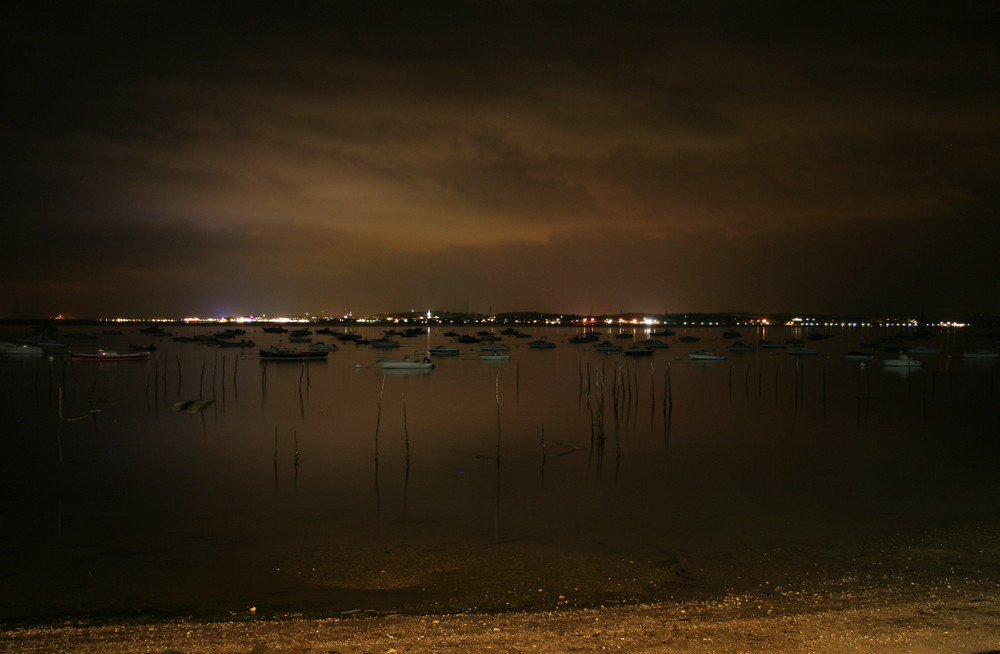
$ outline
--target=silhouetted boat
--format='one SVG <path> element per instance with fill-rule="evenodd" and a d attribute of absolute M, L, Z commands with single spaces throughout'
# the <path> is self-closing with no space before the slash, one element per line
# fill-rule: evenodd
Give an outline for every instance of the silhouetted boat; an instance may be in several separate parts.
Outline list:
<path fill-rule="evenodd" d="M 400 342 L 387 338 L 383 338 L 379 339 L 371 340 L 370 345 L 374 348 L 387 349 L 392 348 L 396 348 L 400 347 Z"/>
<path fill-rule="evenodd" d="M 429 354 L 433 355 L 444 356 L 451 356 L 458 355 L 461 351 L 457 348 L 451 347 L 441 344 L 428 350 Z"/>
<path fill-rule="evenodd" d="M 557 347 L 555 344 L 547 341 L 541 340 L 536 340 L 528 343 L 529 348 L 538 349 L 549 349 Z"/>
<path fill-rule="evenodd" d="M 968 359 L 977 359 L 981 360 L 988 359 L 997 359 L 1000 355 L 996 351 L 985 349 L 978 349 L 978 350 L 963 352 L 963 358 Z"/>
<path fill-rule="evenodd" d="M 691 360 L 724 360 L 725 356 L 721 354 L 704 350 L 690 352 L 688 355 Z"/>
<path fill-rule="evenodd" d="M 151 357 L 149 351 L 125 353 L 119 353 L 115 351 L 98 349 L 96 353 L 91 353 L 69 352 L 70 359 L 85 360 L 147 360 Z"/>
<path fill-rule="evenodd" d="M 406 357 L 404 359 L 394 360 L 380 360 L 377 362 L 380 367 L 386 369 L 434 369 L 434 364 L 430 359 L 426 357 L 422 360 L 417 360 Z"/>
<path fill-rule="evenodd" d="M 258 350 L 261 360 L 314 360 L 318 359 L 325 360 L 328 354 L 328 351 L 319 351 L 305 350 L 287 347 L 271 347 Z"/>

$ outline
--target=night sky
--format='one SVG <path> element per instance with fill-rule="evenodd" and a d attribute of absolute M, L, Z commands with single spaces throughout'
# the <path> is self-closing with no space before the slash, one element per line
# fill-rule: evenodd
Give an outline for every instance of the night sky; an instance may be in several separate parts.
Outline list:
<path fill-rule="evenodd" d="M 936 315 L 1000 314 L 1000 2 L 671 2 L 654 2 L 65 2 L 21 2 L 4 16 L 3 256 L 0 260 L 0 317 L 155 317 L 371 313 L 383 311 L 546 311 L 575 313 L 740 311 Z"/>

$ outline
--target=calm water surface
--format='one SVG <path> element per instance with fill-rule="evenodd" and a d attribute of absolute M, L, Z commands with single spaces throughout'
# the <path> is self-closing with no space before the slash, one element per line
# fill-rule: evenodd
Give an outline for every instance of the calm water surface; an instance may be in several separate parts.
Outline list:
<path fill-rule="evenodd" d="M 231 613 L 258 611 L 455 608 L 475 602 L 502 605 L 545 584 L 556 598 L 576 590 L 577 600 L 675 596 L 686 588 L 709 592 L 730 582 L 734 568 L 751 577 L 762 551 L 805 551 L 797 565 L 825 565 L 873 538 L 912 533 L 953 522 L 996 516 L 999 508 L 997 363 L 963 361 L 961 351 L 992 345 L 971 333 L 939 333 L 915 343 L 940 349 L 912 373 L 885 369 L 883 352 L 862 365 L 841 355 L 888 333 L 845 330 L 810 344 L 820 354 L 794 358 L 781 349 L 729 354 L 721 328 L 681 330 L 651 357 L 627 357 L 568 342 L 572 329 L 535 329 L 559 347 L 539 351 L 508 335 L 509 362 L 481 362 L 477 345 L 461 345 L 462 355 L 436 358 L 434 371 L 384 372 L 375 363 L 452 342 L 436 327 L 390 351 L 344 343 L 323 362 L 261 362 L 256 354 L 150 337 L 128 327 L 124 335 L 70 343 L 79 352 L 155 342 L 158 348 L 149 362 L 69 362 L 64 354 L 2 358 L 3 555 L 0 613 L 16 620 L 102 612 Z M 727 353 L 724 362 L 691 362 L 685 353 L 702 347 Z M 201 412 L 171 411 L 176 402 L 215 399 Z M 654 579 L 635 581 L 626 567 L 640 559 Z M 280 335 L 249 333 L 258 345 L 276 344 Z M 173 327 L 174 335 L 212 332 L 208 327 Z M 773 328 L 767 339 L 805 335 Z M 686 333 L 703 339 L 693 345 L 676 340 Z M 742 330 L 746 342 L 764 335 Z"/>

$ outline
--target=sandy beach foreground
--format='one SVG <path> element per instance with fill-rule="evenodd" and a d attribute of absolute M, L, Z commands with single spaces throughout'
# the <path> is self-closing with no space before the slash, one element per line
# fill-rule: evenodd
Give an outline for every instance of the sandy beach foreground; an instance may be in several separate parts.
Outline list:
<path fill-rule="evenodd" d="M 0 650 L 25 653 L 46 652 L 123 654 L 141 652 L 196 654 L 245 654 L 296 653 L 301 654 L 421 652 L 595 652 L 599 651 L 668 652 L 955 652 L 979 653 L 1000 651 L 1000 597 L 995 586 L 970 583 L 957 586 L 942 585 L 913 591 L 894 587 L 873 587 L 840 592 L 835 596 L 780 598 L 757 595 L 729 596 L 712 601 L 513 613 L 409 616 L 399 615 L 200 623 L 183 621 L 124 626 L 65 625 L 61 627 L 15 629 L 0 634 Z"/>
<path fill-rule="evenodd" d="M 889 542 L 867 552 L 837 550 L 841 565 L 817 567 L 814 553 L 794 566 L 794 559 L 775 560 L 771 569 L 758 567 L 751 583 L 696 595 L 678 593 L 674 598 L 605 600 L 588 605 L 571 603 L 572 597 L 534 606 L 532 610 L 489 611 L 477 609 L 390 611 L 362 609 L 339 612 L 276 613 L 252 607 L 224 618 L 195 613 L 158 618 L 104 619 L 67 616 L 59 621 L 10 623 L 0 626 L 0 651 L 21 653 L 184 654 L 350 654 L 404 652 L 773 652 L 939 652 L 981 654 L 1000 654 L 1000 562 L 994 557 L 1000 537 L 1000 521 L 990 519 L 928 531 L 922 537 Z M 592 578 L 595 571 L 580 564 L 576 578 L 581 582 Z M 731 580 L 749 571 L 734 567 L 725 574 Z M 612 569 L 596 569 L 606 576 Z"/>

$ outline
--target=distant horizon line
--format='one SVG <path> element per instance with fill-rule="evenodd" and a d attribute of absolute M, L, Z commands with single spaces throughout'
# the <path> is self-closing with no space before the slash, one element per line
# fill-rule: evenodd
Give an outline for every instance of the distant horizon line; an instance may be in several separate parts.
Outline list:
<path fill-rule="evenodd" d="M 727 325 L 746 324 L 804 326 L 927 326 L 950 327 L 1000 324 L 1000 319 L 990 314 L 968 314 L 961 317 L 904 317 L 883 314 L 875 318 L 859 312 L 843 313 L 817 313 L 728 311 L 722 312 L 623 312 L 599 314 L 584 314 L 532 311 L 481 312 L 434 310 L 421 311 L 409 310 L 400 312 L 381 312 L 356 316 L 351 313 L 335 316 L 305 314 L 286 316 L 262 314 L 258 315 L 202 317 L 194 316 L 166 318 L 134 317 L 73 317 L 60 314 L 43 318 L 37 317 L 0 318 L 1 324 L 62 323 L 67 324 L 192 323 L 246 323 L 317 322 L 358 324 L 373 323 L 507 323 L 543 323 L 555 326 L 562 324 L 579 325 L 598 324 L 619 325 L 694 324 Z"/>

